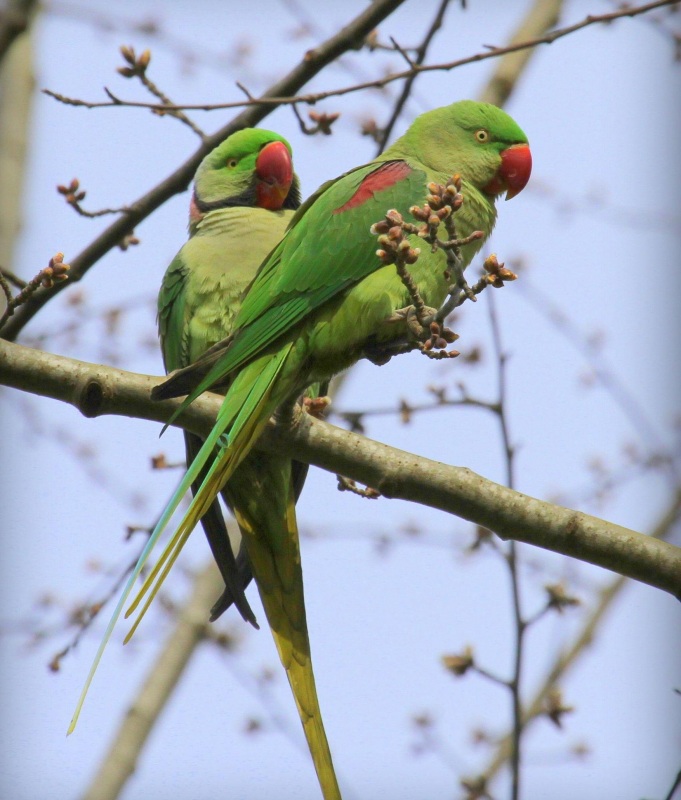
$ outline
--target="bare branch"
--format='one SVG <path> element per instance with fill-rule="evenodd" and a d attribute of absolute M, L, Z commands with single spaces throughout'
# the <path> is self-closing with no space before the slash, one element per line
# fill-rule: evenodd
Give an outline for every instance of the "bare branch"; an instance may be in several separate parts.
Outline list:
<path fill-rule="evenodd" d="M 523 495 L 480 476 L 465 468 L 448 466 L 381 444 L 299 413 L 290 425 L 270 425 L 259 446 L 278 451 L 375 488 L 383 497 L 405 499 L 450 513 L 492 530 L 503 539 L 513 539 L 576 558 L 638 580 L 681 597 L 681 549 L 595 517 Z M 69 403 L 88 417 L 113 414 L 166 422 L 181 403 L 175 399 L 156 403 L 150 400 L 150 389 L 163 380 L 41 352 L 0 340 L 0 383 Z M 224 398 L 206 392 L 177 419 L 177 425 L 205 437 L 212 426 Z"/>
<path fill-rule="evenodd" d="M 395 105 L 389 121 L 377 134 L 378 148 L 375 156 L 380 155 L 385 148 L 395 125 L 411 93 L 417 75 L 415 71 L 412 76 L 406 79 L 404 85 Z M 400 50 L 411 67 L 423 64 L 427 55 L 428 49 L 437 31 L 441 28 L 445 13 L 449 4 L 450 0 L 441 0 L 439 8 L 422 42 L 416 50 L 415 57 L 413 61 L 404 51 Z"/>
<path fill-rule="evenodd" d="M 206 637 L 210 607 L 223 586 L 221 576 L 212 560 L 197 578 L 193 591 L 185 606 L 181 609 L 177 623 L 152 667 L 141 690 L 128 710 L 98 770 L 84 795 L 84 800 L 115 800 L 134 771 L 149 735 L 159 715 L 164 708 L 197 647 Z"/>
<path fill-rule="evenodd" d="M 621 575 L 610 582 L 600 591 L 598 601 L 570 645 L 561 649 L 524 711 L 522 724 L 525 728 L 543 713 L 546 699 L 550 691 L 570 670 L 593 642 L 598 629 L 615 600 L 620 596 L 622 590 L 627 584 L 627 579 Z M 675 495 L 650 534 L 652 538 L 664 539 L 668 537 L 681 517 L 681 489 Z M 512 742 L 512 734 L 508 733 L 499 743 L 495 754 L 482 774 L 489 783 L 510 757 Z"/>
<path fill-rule="evenodd" d="M 501 106 L 505 104 L 520 77 L 524 72 L 528 62 L 534 52 L 529 49 L 525 49 L 509 52 L 500 59 L 493 74 L 487 83 L 479 98 L 482 102 L 486 102 Z M 538 37 L 558 23 L 564 0 L 537 0 L 522 21 L 510 40 L 510 46 Z"/>
<path fill-rule="evenodd" d="M 132 47 L 124 46 L 119 48 L 128 66 L 118 68 L 118 73 L 127 78 L 137 78 L 149 92 L 160 100 L 164 107 L 174 105 L 170 99 L 147 75 L 147 71 L 151 58 L 151 51 L 147 49 L 137 56 Z M 189 127 L 201 140 L 205 140 L 205 133 L 181 110 L 174 109 L 167 112 L 158 110 L 154 112 L 160 115 L 167 113 Z"/>
<path fill-rule="evenodd" d="M 63 253 L 58 253 L 51 258 L 47 267 L 39 271 L 36 276 L 26 283 L 17 295 L 13 296 L 8 282 L 4 275 L 0 277 L 0 283 L 7 302 L 6 308 L 0 318 L 0 329 L 14 313 L 16 308 L 29 301 L 36 291 L 41 287 L 47 290 L 51 289 L 56 285 L 67 280 L 70 265 L 63 262 Z"/>
<path fill-rule="evenodd" d="M 68 104 L 91 108 L 107 108 L 123 105 L 130 108 L 140 108 L 164 111 L 181 110 L 199 110 L 208 111 L 268 105 L 275 106 L 303 103 L 313 105 L 330 97 L 336 97 L 370 89 L 381 89 L 396 81 L 409 79 L 421 73 L 439 71 L 448 72 L 466 65 L 553 43 L 560 39 L 596 24 L 607 24 L 624 17 L 635 17 L 663 7 L 677 5 L 680 0 L 658 0 L 648 4 L 636 7 L 624 6 L 616 11 L 600 15 L 589 15 L 579 22 L 524 41 L 502 47 L 490 45 L 485 50 L 459 60 L 428 65 L 418 65 L 406 70 L 341 88 L 314 93 L 290 95 L 267 93 L 259 98 L 222 103 L 202 104 L 180 104 L 171 106 L 124 100 L 117 98 L 107 101 L 93 102 L 64 97 L 48 90 L 46 93 Z"/>
<path fill-rule="evenodd" d="M 521 293 L 537 312 L 543 315 L 568 342 L 588 361 L 595 376 L 629 421 L 635 431 L 644 439 L 651 443 L 659 453 L 668 456 L 665 463 L 672 477 L 676 480 L 679 476 L 675 460 L 671 456 L 671 449 L 667 443 L 661 440 L 645 408 L 642 407 L 613 370 L 609 367 L 591 339 L 554 303 L 548 295 L 526 279 L 518 283 Z"/>
<path fill-rule="evenodd" d="M 402 4 L 405 0 L 375 0 L 350 23 L 319 46 L 307 52 L 301 61 L 290 73 L 267 90 L 262 98 L 238 115 L 229 123 L 206 138 L 192 156 L 168 177 L 129 206 L 129 211 L 114 222 L 71 261 L 70 284 L 81 279 L 93 264 L 114 247 L 136 226 L 172 196 L 185 190 L 192 179 L 200 162 L 210 151 L 231 134 L 241 128 L 255 126 L 279 104 L 271 99 L 295 92 L 341 54 L 354 47 L 378 24 Z M 32 318 L 62 287 L 57 287 L 50 293 L 39 291 L 13 316 L 3 331 L 4 338 L 13 340 Z"/>

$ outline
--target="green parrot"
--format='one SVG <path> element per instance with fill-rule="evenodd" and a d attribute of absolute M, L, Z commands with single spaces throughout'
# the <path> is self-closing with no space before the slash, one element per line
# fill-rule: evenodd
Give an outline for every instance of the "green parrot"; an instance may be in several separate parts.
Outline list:
<path fill-rule="evenodd" d="M 186 366 L 229 334 L 243 293 L 256 274 L 257 267 L 279 241 L 300 202 L 299 182 L 293 171 L 290 147 L 282 137 L 265 130 L 247 129 L 232 135 L 205 158 L 197 170 L 190 208 L 189 239 L 167 269 L 158 299 L 158 321 L 166 371 Z M 226 585 L 224 592 L 211 611 L 212 622 L 233 602 L 246 620 L 259 627 L 243 591 L 251 577 L 251 563 L 266 613 L 296 700 L 325 798 L 341 798 L 321 717 L 312 669 L 306 623 L 299 545 L 294 506 L 305 479 L 308 465 L 254 451 L 245 459 L 222 494 L 235 515 L 242 533 L 242 548 L 235 560 L 217 497 L 206 508 L 201 521 Z M 68 730 L 73 731 L 90 684 L 124 602 L 119 602 L 97 653 Z M 185 432 L 187 462 L 190 466 L 203 443 L 200 438 Z M 281 499 L 270 506 L 253 506 L 249 498 L 254 494 Z M 192 488 L 196 492 L 203 478 L 200 470 Z M 314 385 L 307 393 L 313 398 L 321 387 Z"/>
<path fill-rule="evenodd" d="M 190 209 L 189 238 L 166 271 L 158 298 L 158 322 L 165 369 L 169 372 L 188 365 L 229 334 L 242 296 L 261 262 L 282 237 L 300 201 L 299 182 L 293 172 L 290 148 L 283 138 L 266 130 L 246 129 L 233 134 L 204 158 L 196 173 Z M 258 627 L 243 590 L 251 578 L 249 563 L 242 550 L 235 560 L 220 506 L 216 498 L 200 520 L 225 583 L 225 592 L 212 609 L 211 620 L 215 619 L 233 602 L 245 620 Z M 203 441 L 199 437 L 185 432 L 187 463 L 191 464 Z M 306 470 L 297 465 L 298 475 Z"/>
<path fill-rule="evenodd" d="M 124 591 L 119 606 L 125 602 L 159 536 L 190 486 L 199 479 L 202 483 L 178 527 L 126 613 L 127 617 L 144 601 L 128 637 L 132 634 L 179 554 L 188 536 L 222 489 L 226 493 L 240 525 L 271 628 L 288 673 L 326 800 L 339 797 L 338 789 L 320 769 L 319 746 L 305 721 L 316 697 L 310 668 L 302 682 L 293 677 L 292 664 L 309 665 L 309 645 L 306 631 L 294 504 L 291 490 L 290 461 L 266 459 L 269 484 L 281 487 L 278 495 L 264 494 L 259 483 L 246 481 L 250 455 L 271 414 L 282 404 L 290 403 L 310 384 L 327 379 L 363 356 L 366 351 L 409 339 L 408 322 L 394 313 L 412 304 L 409 292 L 391 264 L 387 266 L 376 256 L 371 227 L 392 207 L 407 218 L 411 206 L 422 205 L 430 182 L 445 183 L 455 172 L 461 176 L 464 203 L 455 216 L 458 236 L 464 237 L 479 229 L 485 236 L 460 248 L 465 267 L 491 232 L 496 219 L 495 198 L 506 191 L 508 200 L 523 189 L 530 177 L 531 157 L 525 134 L 507 114 L 494 106 L 466 100 L 418 116 L 405 134 L 375 160 L 323 185 L 296 213 L 283 239 L 264 260 L 234 319 L 230 336 L 188 367 L 174 373 L 152 393 L 157 400 L 188 393 L 183 409 L 205 390 L 229 384 L 216 423 L 163 514 Z M 410 270 L 426 306 L 439 307 L 446 297 L 450 280 L 443 251 L 426 249 Z M 257 527 L 265 516 L 272 527 Z"/>

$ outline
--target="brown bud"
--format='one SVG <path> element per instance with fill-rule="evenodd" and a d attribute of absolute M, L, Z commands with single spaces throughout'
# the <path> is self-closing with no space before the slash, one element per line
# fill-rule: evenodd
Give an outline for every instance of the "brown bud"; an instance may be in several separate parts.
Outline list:
<path fill-rule="evenodd" d="M 318 131 L 325 135 L 330 135 L 332 132 L 331 125 L 339 118 L 340 114 L 336 113 L 329 114 L 325 112 L 310 111 L 308 115 L 311 120 L 316 123 Z"/>
<path fill-rule="evenodd" d="M 128 64 L 135 65 L 135 52 L 133 47 L 124 45 L 120 47 L 120 52 L 123 57 Z"/>
<path fill-rule="evenodd" d="M 157 470 L 165 469 L 168 467 L 168 463 L 166 457 L 164 453 L 159 454 L 151 457 L 151 465 L 152 469 Z"/>
<path fill-rule="evenodd" d="M 141 71 L 145 70 L 150 62 L 151 54 L 150 49 L 145 49 L 142 53 L 137 60 L 137 65 Z"/>
<path fill-rule="evenodd" d="M 568 593 L 564 584 L 559 583 L 557 584 L 549 584 L 544 587 L 548 596 L 547 607 L 552 608 L 561 613 L 567 607 L 580 605 L 580 599 Z"/>
<path fill-rule="evenodd" d="M 454 654 L 442 656 L 441 660 L 445 668 L 457 676 L 463 676 L 470 668 L 474 666 L 474 659 L 473 650 L 469 645 L 459 654 Z"/>
<path fill-rule="evenodd" d="M 561 689 L 553 688 L 549 693 L 545 702 L 545 712 L 548 717 L 557 727 L 561 728 L 563 715 L 574 712 L 574 707 L 565 705 L 563 701 Z"/>

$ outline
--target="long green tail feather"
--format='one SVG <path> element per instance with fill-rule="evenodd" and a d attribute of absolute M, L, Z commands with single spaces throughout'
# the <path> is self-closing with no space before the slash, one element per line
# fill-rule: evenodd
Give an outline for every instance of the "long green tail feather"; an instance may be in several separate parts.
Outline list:
<path fill-rule="evenodd" d="M 214 452 L 215 445 L 229 426 L 228 445 L 218 452 L 205 478 L 173 535 L 125 614 L 126 619 L 132 614 L 147 593 L 147 598 L 124 642 L 128 642 L 144 616 L 195 526 L 244 457 L 250 450 L 265 426 L 273 409 L 271 397 L 275 381 L 291 349 L 290 345 L 273 355 L 261 359 L 249 368 L 258 375 L 254 383 L 245 377 L 246 397 L 236 416 L 232 410 L 237 405 L 232 394 L 228 394 L 214 427 L 192 465 L 198 464 L 200 469 Z M 238 399 L 243 392 L 241 386 L 235 380 L 234 393 Z"/>
<path fill-rule="evenodd" d="M 271 395 L 274 383 L 290 351 L 290 345 L 270 356 L 261 358 L 252 366 L 257 378 L 253 381 L 242 380 L 234 393 L 229 394 L 207 439 L 174 493 L 145 546 L 114 610 L 92 664 L 68 729 L 67 736 L 75 729 L 85 699 L 102 656 L 133 587 L 159 538 L 182 499 L 209 459 L 214 454 L 216 446 L 227 429 L 231 427 L 224 459 L 216 458 L 200 489 L 154 568 L 153 576 L 158 578 L 149 598 L 124 641 L 128 642 L 180 552 L 189 535 L 224 483 L 255 442 L 280 399 L 272 405 Z M 148 577 L 126 616 L 137 607 L 151 585 Z"/>
<path fill-rule="evenodd" d="M 298 531 L 295 513 L 295 503 L 290 474 L 290 461 L 268 455 L 266 459 L 246 458 L 226 487 L 246 545 L 258 588 L 281 662 L 286 671 L 321 788 L 324 800 L 342 800 L 323 723 L 313 672 L 306 618 Z"/>
<path fill-rule="evenodd" d="M 198 458 L 192 465 L 178 486 L 155 527 L 132 572 L 110 619 L 98 649 L 96 653 L 77 703 L 74 713 L 67 731 L 67 735 L 71 734 L 76 727 L 84 702 L 98 666 L 125 604 L 141 571 L 145 565 L 154 547 L 180 502 L 197 476 L 202 466 Z"/>

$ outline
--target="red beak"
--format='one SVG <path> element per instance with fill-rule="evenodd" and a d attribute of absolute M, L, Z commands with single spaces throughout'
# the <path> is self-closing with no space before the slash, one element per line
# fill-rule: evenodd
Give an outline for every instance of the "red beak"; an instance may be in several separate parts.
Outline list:
<path fill-rule="evenodd" d="M 285 144 L 279 141 L 274 141 L 262 148 L 256 160 L 255 170 L 258 180 L 256 187 L 257 206 L 271 210 L 277 210 L 281 208 L 289 192 L 293 178 L 293 170 L 291 156 Z"/>
<path fill-rule="evenodd" d="M 509 147 L 501 152 L 501 165 L 493 180 L 483 189 L 486 193 L 496 195 L 506 191 L 506 200 L 512 199 L 524 189 L 530 178 L 532 166 L 532 158 L 530 149 L 527 144 L 517 144 Z"/>

